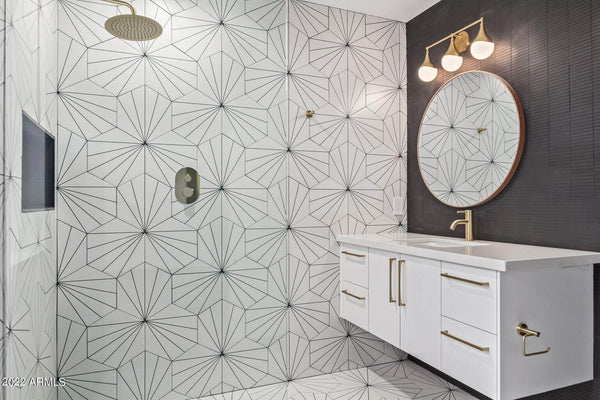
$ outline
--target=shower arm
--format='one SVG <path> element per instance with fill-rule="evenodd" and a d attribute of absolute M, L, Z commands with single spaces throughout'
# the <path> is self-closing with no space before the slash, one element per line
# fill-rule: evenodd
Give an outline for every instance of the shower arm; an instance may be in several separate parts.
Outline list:
<path fill-rule="evenodd" d="M 119 5 L 127 7 L 131 10 L 132 15 L 136 15 L 136 12 L 134 6 L 129 3 L 125 1 L 121 0 L 103 0 L 103 1 L 117 5 Z"/>

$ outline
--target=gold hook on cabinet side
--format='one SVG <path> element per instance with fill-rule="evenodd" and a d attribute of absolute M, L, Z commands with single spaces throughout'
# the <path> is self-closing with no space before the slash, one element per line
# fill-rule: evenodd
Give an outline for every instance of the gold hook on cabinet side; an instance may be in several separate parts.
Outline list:
<path fill-rule="evenodd" d="M 315 115 L 315 111 L 313 110 L 307 110 L 306 113 L 306 118 L 310 119 L 311 118 Z"/>
<path fill-rule="evenodd" d="M 526 339 L 533 336 L 538 337 L 540 336 L 540 332 L 531 329 L 524 323 L 518 324 L 516 329 L 518 334 L 522 336 L 522 352 L 525 357 L 533 356 L 548 353 L 552 348 L 548 346 L 546 350 L 530 353 L 526 353 Z"/>

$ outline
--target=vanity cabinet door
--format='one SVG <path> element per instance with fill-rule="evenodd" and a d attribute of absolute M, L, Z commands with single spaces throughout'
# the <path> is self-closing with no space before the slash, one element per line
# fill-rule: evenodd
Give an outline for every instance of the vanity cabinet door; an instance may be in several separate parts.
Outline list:
<path fill-rule="evenodd" d="M 399 317 L 400 311 L 397 303 L 398 285 L 398 274 L 397 261 L 400 255 L 375 249 L 369 249 L 369 327 L 369 331 L 380 338 L 396 347 L 400 347 L 400 322 Z"/>
<path fill-rule="evenodd" d="M 436 368 L 440 368 L 441 348 L 441 340 L 440 336 L 441 326 L 441 262 L 434 260 L 410 256 L 400 256 L 404 262 L 401 271 L 401 286 L 402 301 L 405 305 L 400 307 L 401 311 L 400 319 L 401 323 L 401 344 L 400 348 L 415 357 Z"/>

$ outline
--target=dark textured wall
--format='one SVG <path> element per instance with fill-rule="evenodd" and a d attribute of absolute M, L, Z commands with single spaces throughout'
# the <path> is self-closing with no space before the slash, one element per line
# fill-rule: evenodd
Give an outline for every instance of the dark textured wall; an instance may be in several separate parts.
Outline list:
<path fill-rule="evenodd" d="M 511 84 L 522 101 L 526 120 L 526 141 L 521 163 L 513 179 L 501 194 L 490 202 L 474 209 L 476 238 L 480 239 L 600 251 L 600 0 L 443 0 L 407 24 L 409 161 L 408 168 L 408 210 L 409 232 L 462 236 L 462 228 L 453 233 L 447 227 L 456 218 L 455 209 L 445 206 L 434 198 L 425 187 L 417 164 L 416 147 L 419 124 L 427 103 L 438 88 L 455 74 L 440 69 L 436 80 L 427 84 L 419 80 L 416 74 L 424 56 L 424 47 L 481 16 L 485 17 L 486 30 L 497 46 L 492 58 L 479 62 L 466 53 L 463 66 L 459 72 L 480 69 L 498 74 Z M 554 399 L 595 399 L 600 392 L 597 372 L 594 383 L 581 385 L 535 398 Z M 431 50 L 432 61 L 439 66 L 441 58 L 447 47 L 445 43 Z M 596 367 L 600 364 L 599 354 L 596 350 Z M 600 310 L 596 307 L 596 323 L 600 316 Z M 468 31 L 476 36 L 477 27 Z M 596 289 L 596 304 L 599 295 Z"/>
<path fill-rule="evenodd" d="M 417 165 L 416 146 L 419 124 L 427 103 L 442 83 L 456 75 L 440 69 L 436 80 L 427 84 L 419 80 L 416 72 L 423 58 L 425 46 L 481 16 L 485 17 L 486 31 L 496 44 L 496 50 L 489 59 L 479 62 L 466 51 L 463 66 L 459 72 L 480 69 L 498 74 L 511 84 L 522 101 L 526 120 L 526 143 L 521 163 L 513 179 L 501 194 L 489 203 L 474 209 L 476 238 L 482 239 L 593 250 L 600 250 L 600 0 L 514 0 L 444 0 L 408 23 L 408 100 L 409 158 L 408 176 L 410 189 L 408 193 L 409 231 L 447 235 L 454 234 L 447 227 L 456 218 L 455 209 L 443 205 L 432 196 L 424 185 Z M 447 46 L 446 42 L 432 49 L 431 60 L 438 65 Z M 478 30 L 474 28 L 469 31 L 474 36 Z"/>

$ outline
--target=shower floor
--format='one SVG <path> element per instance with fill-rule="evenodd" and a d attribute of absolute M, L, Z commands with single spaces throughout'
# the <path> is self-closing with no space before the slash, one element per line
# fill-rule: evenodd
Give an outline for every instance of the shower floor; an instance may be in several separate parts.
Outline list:
<path fill-rule="evenodd" d="M 287 383 L 279 383 L 251 389 L 232 392 L 202 398 L 208 400 L 293 400 L 372 400 L 387 399 L 465 400 L 476 399 L 450 383 L 410 361 L 402 361 L 364 368 L 300 379 Z"/>

